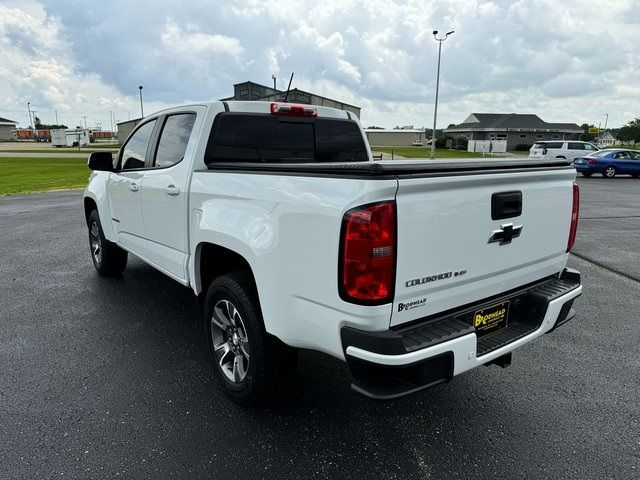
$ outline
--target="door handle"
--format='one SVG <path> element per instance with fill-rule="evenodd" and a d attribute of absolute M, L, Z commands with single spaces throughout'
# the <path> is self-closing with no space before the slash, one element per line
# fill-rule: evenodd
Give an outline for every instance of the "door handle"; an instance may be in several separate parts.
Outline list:
<path fill-rule="evenodd" d="M 132 192 L 137 192 L 139 190 L 139 186 L 135 183 L 131 183 L 129 187 Z"/>
<path fill-rule="evenodd" d="M 180 194 L 180 190 L 179 188 L 174 186 L 175 185 L 170 185 L 164 188 L 164 192 L 168 195 L 172 196 L 176 196 Z"/>

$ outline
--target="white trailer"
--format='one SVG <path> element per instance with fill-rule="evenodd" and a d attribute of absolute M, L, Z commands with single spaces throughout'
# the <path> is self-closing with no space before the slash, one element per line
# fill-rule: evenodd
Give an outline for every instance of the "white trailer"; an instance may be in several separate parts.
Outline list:
<path fill-rule="evenodd" d="M 66 146 L 72 147 L 83 146 L 90 144 L 90 135 L 88 129 L 71 129 L 65 131 L 66 142 Z"/>
<path fill-rule="evenodd" d="M 51 132 L 51 140 L 52 146 L 57 147 L 63 147 L 67 146 L 66 139 L 66 135 L 67 129 L 52 129 Z"/>

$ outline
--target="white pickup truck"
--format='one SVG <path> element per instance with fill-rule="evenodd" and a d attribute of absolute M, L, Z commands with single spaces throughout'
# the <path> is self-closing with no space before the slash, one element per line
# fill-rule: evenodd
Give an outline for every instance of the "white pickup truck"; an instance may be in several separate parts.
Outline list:
<path fill-rule="evenodd" d="M 540 160 L 374 161 L 358 120 L 349 112 L 316 106 L 258 102 L 208 102 L 161 111 L 142 120 L 114 158 L 107 152 L 93 152 L 88 159 L 92 173 L 83 198 L 93 261 L 100 275 L 122 275 L 129 252 L 193 291 L 202 307 L 204 331 L 216 371 L 227 393 L 240 404 L 257 404 L 271 399 L 294 374 L 299 347 L 324 352 L 347 362 L 353 378 L 352 389 L 376 399 L 392 399 L 437 384 L 482 364 L 510 365 L 512 351 L 573 318 L 572 301 L 582 293 L 579 272 L 564 267 L 576 235 L 579 200 L 574 168 L 564 159 Z"/>

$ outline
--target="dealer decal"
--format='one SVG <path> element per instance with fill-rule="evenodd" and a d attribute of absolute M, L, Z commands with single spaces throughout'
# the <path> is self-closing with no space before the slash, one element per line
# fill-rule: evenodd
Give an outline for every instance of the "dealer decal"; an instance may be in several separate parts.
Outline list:
<path fill-rule="evenodd" d="M 422 298 L 422 299 L 409 302 L 403 303 L 402 302 L 398 303 L 398 312 L 409 310 L 416 308 L 422 307 L 426 305 L 427 300 L 426 298 Z"/>

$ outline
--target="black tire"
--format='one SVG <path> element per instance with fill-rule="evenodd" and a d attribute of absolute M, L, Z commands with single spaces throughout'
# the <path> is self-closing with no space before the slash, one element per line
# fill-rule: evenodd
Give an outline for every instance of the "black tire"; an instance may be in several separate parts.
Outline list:
<path fill-rule="evenodd" d="M 593 174 L 593 172 L 581 172 L 584 177 L 591 177 Z"/>
<path fill-rule="evenodd" d="M 266 332 L 263 321 L 258 298 L 251 275 L 247 272 L 235 272 L 217 277 L 209 287 L 204 304 L 204 314 L 203 323 L 206 343 L 210 351 L 213 367 L 227 396 L 240 405 L 249 406 L 257 406 L 268 404 L 285 391 L 295 376 L 297 361 L 297 350 L 286 345 Z M 222 322 L 227 312 L 227 319 L 234 318 L 233 324 Z"/>
<path fill-rule="evenodd" d="M 105 238 L 97 210 L 93 209 L 89 216 L 88 225 L 91 255 L 95 269 L 102 276 L 112 277 L 121 275 L 126 267 L 128 256 L 127 252 Z"/>
<path fill-rule="evenodd" d="M 617 172 L 616 168 L 615 167 L 611 165 L 606 165 L 602 172 L 602 176 L 605 178 L 614 178 Z"/>

